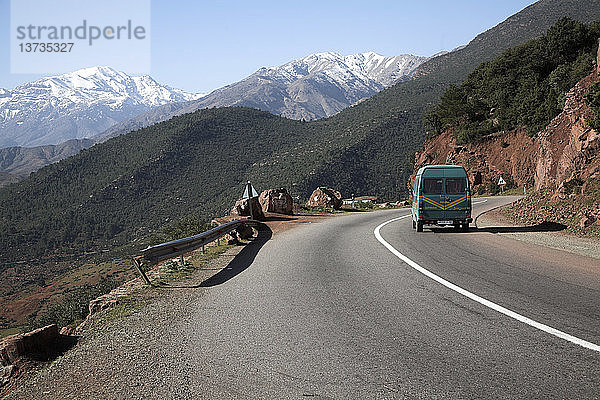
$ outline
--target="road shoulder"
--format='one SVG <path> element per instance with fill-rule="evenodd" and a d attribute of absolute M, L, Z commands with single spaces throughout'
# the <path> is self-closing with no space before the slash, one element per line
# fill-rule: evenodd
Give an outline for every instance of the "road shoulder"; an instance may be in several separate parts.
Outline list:
<path fill-rule="evenodd" d="M 475 223 L 478 230 L 485 230 L 507 237 L 534 245 L 543 246 L 597 259 L 600 259 L 600 240 L 589 238 L 584 238 L 564 233 L 557 228 L 552 224 L 542 224 L 534 225 L 516 224 L 509 219 L 503 211 L 507 205 L 482 212 L 476 219 Z"/>

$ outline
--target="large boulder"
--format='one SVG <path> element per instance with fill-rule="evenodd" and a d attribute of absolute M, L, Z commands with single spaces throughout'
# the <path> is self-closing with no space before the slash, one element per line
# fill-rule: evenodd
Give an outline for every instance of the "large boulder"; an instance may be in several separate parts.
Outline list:
<path fill-rule="evenodd" d="M 307 207 L 316 207 L 321 208 L 330 207 L 336 209 L 340 209 L 343 203 L 341 194 L 339 191 L 323 186 L 314 190 L 306 204 Z"/>
<path fill-rule="evenodd" d="M 249 239 L 253 236 L 254 232 L 250 226 L 246 224 L 242 224 L 232 231 L 225 236 L 228 244 L 239 244 L 241 241 Z"/>
<path fill-rule="evenodd" d="M 238 200 L 235 204 L 231 211 L 231 216 L 250 216 L 250 210 L 249 203 L 251 204 L 253 213 L 251 214 L 255 220 L 265 220 L 265 216 L 263 212 L 260 204 L 257 197 L 253 197 L 250 203 L 248 198 Z"/>
<path fill-rule="evenodd" d="M 18 334 L 6 337 L 0 341 L 0 365 L 7 366 L 12 364 L 21 357 L 49 353 L 54 352 L 59 338 L 58 328 L 56 324 L 52 324 L 24 334 Z"/>
<path fill-rule="evenodd" d="M 278 189 L 267 189 L 261 193 L 258 199 L 264 213 L 268 212 L 291 215 L 293 212 L 293 200 L 291 196 L 285 188 L 280 188 Z"/>

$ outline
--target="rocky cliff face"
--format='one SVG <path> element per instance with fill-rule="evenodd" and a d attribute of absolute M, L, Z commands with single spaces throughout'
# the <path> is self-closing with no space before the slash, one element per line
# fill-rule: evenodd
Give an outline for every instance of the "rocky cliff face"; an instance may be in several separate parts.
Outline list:
<path fill-rule="evenodd" d="M 592 112 L 585 102 L 585 96 L 592 85 L 600 80 L 600 47 L 595 71 L 583 79 L 567 93 L 564 109 L 548 126 L 534 137 L 529 137 L 524 130 L 502 132 L 492 135 L 482 142 L 461 146 L 456 144 L 451 129 L 426 142 L 424 150 L 416 155 L 415 170 L 427 164 L 459 164 L 465 166 L 476 193 L 480 188 L 487 188 L 490 183 L 497 183 L 501 175 L 509 184 L 533 186 L 537 190 L 550 190 L 554 199 L 563 198 L 571 194 L 574 187 L 582 186 L 582 193 L 589 187 L 596 187 L 592 182 L 600 179 L 600 134 L 587 124 L 593 117 Z"/>
<path fill-rule="evenodd" d="M 567 98 L 563 112 L 556 117 L 547 128 L 537 134 L 535 161 L 535 190 L 544 189 L 556 190 L 556 197 L 566 196 L 568 189 L 574 181 L 583 182 L 600 177 L 600 160 L 598 156 L 600 149 L 600 134 L 595 130 L 590 128 L 588 123 L 593 117 L 592 112 L 586 104 L 584 98 L 592 84 L 599 81 L 598 70 L 578 83 L 572 90 L 567 93 Z"/>
<path fill-rule="evenodd" d="M 448 130 L 435 138 L 426 142 L 424 150 L 417 154 L 416 160 L 415 171 L 422 166 L 433 164 L 455 164 L 464 166 L 467 172 L 474 191 L 487 190 L 490 184 L 497 184 L 500 177 L 510 183 L 520 186 L 527 185 L 531 187 L 534 182 L 534 162 L 536 150 L 535 139 L 529 137 L 524 130 L 514 131 L 498 134 L 481 143 L 464 145 L 457 145 L 452 131 Z"/>

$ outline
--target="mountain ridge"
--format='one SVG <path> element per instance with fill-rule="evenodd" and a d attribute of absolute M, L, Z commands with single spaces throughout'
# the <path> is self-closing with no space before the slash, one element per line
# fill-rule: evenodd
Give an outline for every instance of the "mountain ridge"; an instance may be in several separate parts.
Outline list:
<path fill-rule="evenodd" d="M 160 84 L 148 75 L 131 76 L 107 66 L 97 66 L 83 69 L 60 75 L 47 77 L 20 85 L 11 90 L 4 89 L 0 94 L 0 147 L 29 146 L 56 144 L 72 139 L 89 138 L 98 134 L 120 121 L 149 110 L 154 107 L 173 102 L 180 102 L 199 98 L 203 94 L 192 94 Z"/>
<path fill-rule="evenodd" d="M 160 107 L 112 126 L 98 137 L 100 141 L 163 121 L 170 118 L 204 108 L 216 107 L 243 106 L 256 108 L 292 119 L 303 120 L 310 120 L 328 117 L 375 94 L 396 82 L 410 79 L 418 66 L 430 58 L 406 54 L 388 57 L 369 52 L 343 56 L 335 52 L 322 52 L 309 55 L 275 67 L 262 67 L 246 78 L 213 91 L 201 99 L 180 104 Z M 346 81 L 335 74 L 340 72 L 338 67 L 346 62 L 352 64 L 347 69 L 351 76 Z M 329 95 L 320 95 L 326 90 Z M 356 85 L 353 89 L 348 82 Z M 397 68 L 391 68 L 396 62 Z M 379 68 L 382 64 L 388 67 Z M 369 66 L 369 62 L 376 61 Z"/>
<path fill-rule="evenodd" d="M 12 174 L 0 176 L 0 186 L 15 182 L 48 163 L 59 161 L 59 157 L 44 157 L 46 153 L 53 152 L 66 158 L 93 144 L 102 142 L 112 137 L 151 125 L 179 115 L 192 112 L 197 109 L 219 106 L 250 106 L 294 119 L 314 119 L 334 114 L 367 98 L 395 82 L 409 79 L 417 67 L 428 58 L 406 54 L 388 57 L 372 52 L 361 53 L 344 56 L 334 52 L 322 52 L 309 55 L 278 66 L 261 68 L 247 78 L 218 89 L 208 94 L 191 94 L 159 84 L 149 76 L 132 77 L 108 67 L 92 67 L 22 85 L 19 87 L 21 91 L 34 88 L 42 82 L 49 82 L 50 90 L 56 97 L 66 97 L 90 107 L 101 101 L 90 96 L 90 91 L 95 89 L 94 95 L 100 95 L 110 109 L 124 108 L 124 102 L 141 104 L 148 109 L 138 113 L 141 108 L 127 106 L 134 115 L 121 122 L 111 119 L 115 123 L 102 132 L 95 135 L 80 134 L 66 143 L 60 142 L 58 150 L 52 151 L 44 144 L 37 146 L 5 146 L 11 149 L 3 152 L 4 163 L 0 165 L 0 172 Z M 97 79 L 96 75 L 115 77 L 122 81 L 132 81 L 137 88 L 128 99 L 123 96 L 111 99 L 109 93 L 127 93 L 127 89 L 114 84 L 109 78 Z M 0 122 L 0 133 L 7 116 L 15 118 L 10 109 L 2 109 L 2 97 L 11 97 L 11 91 L 0 91 L 0 116 L 5 115 L 4 122 Z M 72 90 L 73 86 L 89 90 L 75 94 Z M 256 96 L 259 91 L 269 92 L 265 99 Z M 17 155 L 13 164 L 9 163 L 10 154 Z M 277 104 L 274 93 L 278 93 L 280 97 Z M 23 160 L 31 160 L 31 166 L 25 164 Z M 35 144 L 41 140 L 37 139 L 29 142 Z M 307 113 L 307 106 L 313 110 Z M 3 143 L 0 135 L 0 148 Z M 96 90 L 104 88 L 104 92 Z"/>

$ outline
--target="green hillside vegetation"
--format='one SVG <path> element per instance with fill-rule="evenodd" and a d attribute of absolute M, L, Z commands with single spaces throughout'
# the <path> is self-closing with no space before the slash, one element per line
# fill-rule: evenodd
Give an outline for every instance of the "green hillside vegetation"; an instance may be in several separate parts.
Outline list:
<path fill-rule="evenodd" d="M 177 222 L 184 218 L 199 227 L 212 218 L 227 213 L 235 200 L 241 195 L 245 181 L 251 180 L 257 189 L 285 187 L 305 199 L 317 185 L 330 185 L 348 196 L 352 193 L 376 195 L 381 201 L 398 199 L 406 195 L 406 183 L 413 166 L 413 157 L 424 141 L 422 121 L 424 110 L 436 103 L 449 84 L 459 85 L 476 66 L 497 56 L 504 50 L 538 36 L 564 15 L 586 22 L 600 17 L 600 0 L 580 1 L 542 0 L 479 36 L 463 49 L 436 58 L 426 63 L 414 80 L 398 84 L 331 118 L 312 122 L 293 121 L 249 108 L 230 108 L 203 110 L 112 139 L 35 173 L 23 182 L 0 189 L 0 271 L 16 261 L 29 260 L 31 265 L 41 263 L 41 257 L 121 248 L 128 244 L 128 251 L 141 248 L 164 237 L 163 232 L 177 232 Z"/>
<path fill-rule="evenodd" d="M 594 119 L 590 122 L 590 126 L 594 129 L 599 130 L 600 128 L 600 82 L 597 82 L 591 87 L 586 97 L 586 101 L 589 106 L 594 114 Z"/>
<path fill-rule="evenodd" d="M 544 128 L 548 123 L 562 111 L 565 100 L 565 93 L 569 90 L 581 79 L 589 74 L 593 68 L 600 35 L 600 21 L 586 25 L 568 18 L 563 18 L 550 28 L 544 36 L 508 50 L 492 61 L 484 63 L 475 69 L 460 86 L 451 85 L 442 96 L 439 104 L 430 110 L 424 117 L 424 121 L 434 135 L 452 127 L 458 143 L 467 143 L 480 140 L 490 133 L 526 127 L 532 136 Z"/>

